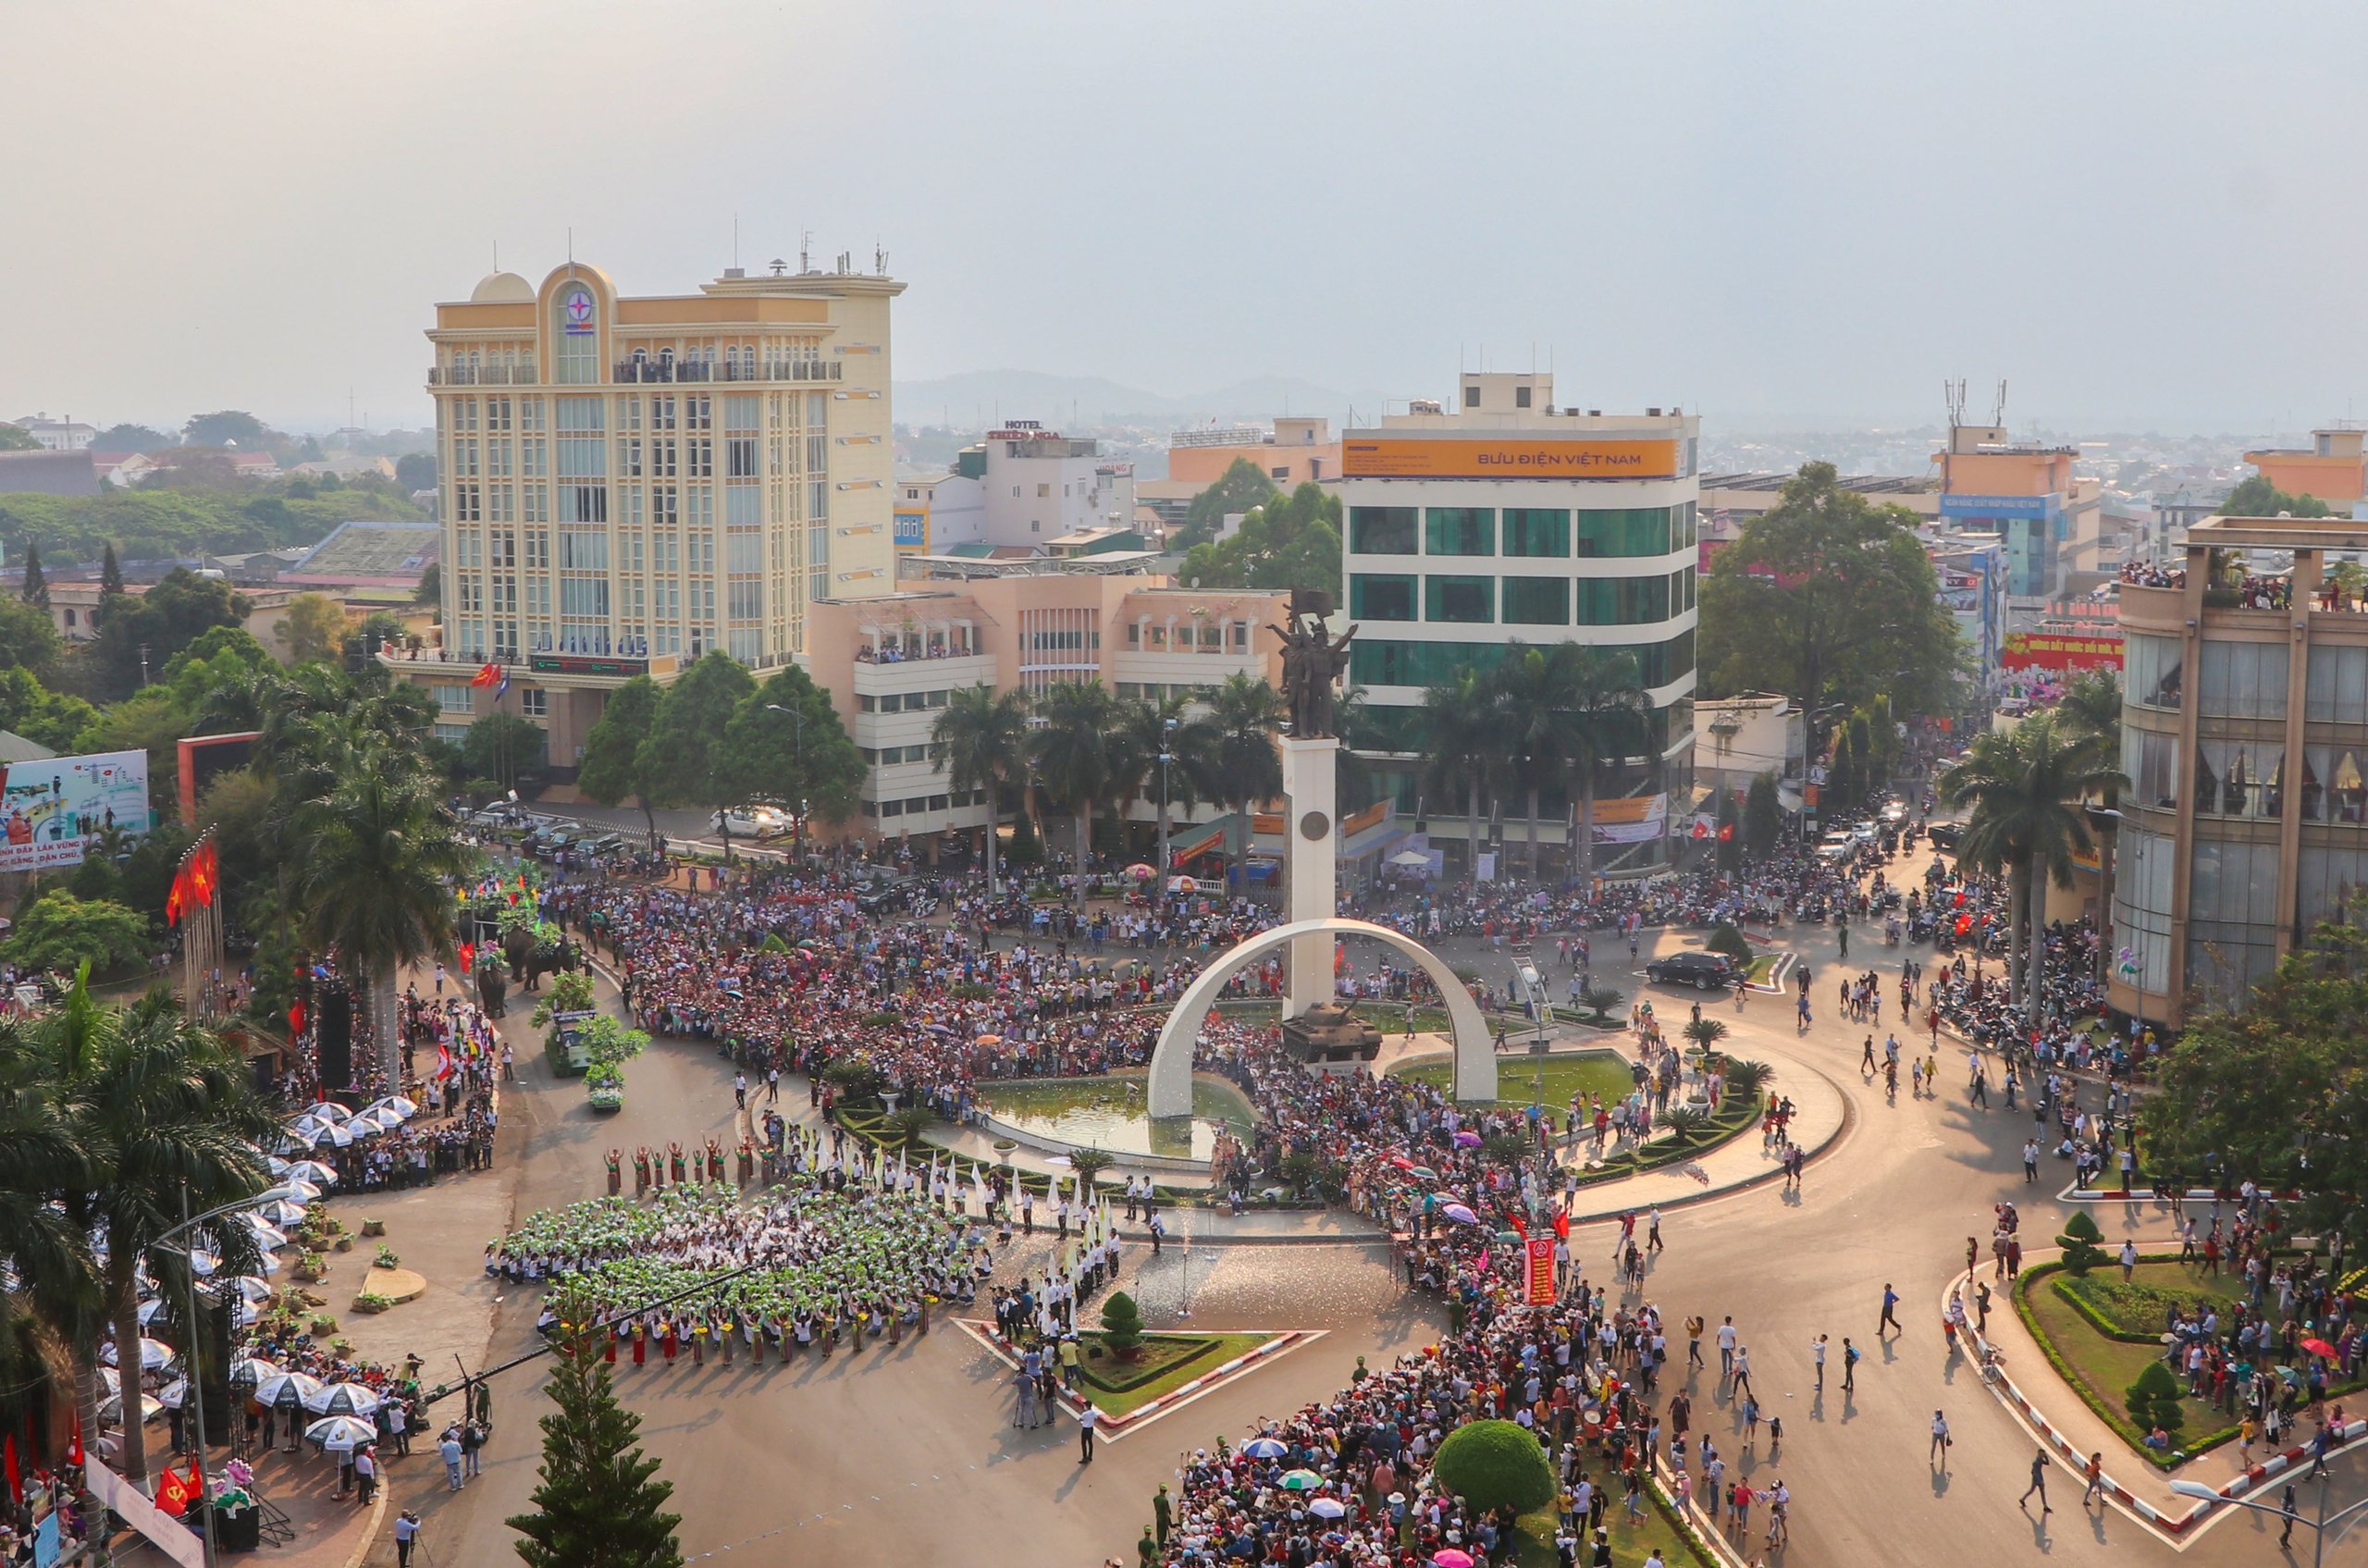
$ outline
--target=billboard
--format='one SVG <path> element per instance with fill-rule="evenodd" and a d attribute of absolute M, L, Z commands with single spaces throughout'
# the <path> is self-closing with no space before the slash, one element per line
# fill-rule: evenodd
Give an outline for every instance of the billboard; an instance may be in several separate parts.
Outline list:
<path fill-rule="evenodd" d="M 2041 670 L 2068 673 L 2099 669 L 2119 670 L 2123 667 L 2124 643 L 2119 633 L 2091 632 L 2068 633 L 2044 630 L 2009 633 L 2005 637 L 2000 662 L 2006 671 Z"/>
<path fill-rule="evenodd" d="M 1669 796 L 1665 792 L 1649 796 L 1597 799 L 1593 810 L 1593 843 L 1601 846 L 1656 842 L 1666 833 Z"/>
<path fill-rule="evenodd" d="M 9 764 L 0 794 L 0 872 L 72 867 L 82 863 L 89 837 L 110 826 L 136 835 L 145 833 L 151 825 L 146 752 L 134 750 Z"/>
<path fill-rule="evenodd" d="M 2056 493 L 2034 495 L 1966 494 L 1944 494 L 1940 500 L 1940 514 L 1947 518 L 2004 520 L 2044 520 L 2062 512 L 2062 499 Z"/>
<path fill-rule="evenodd" d="M 1345 439 L 1342 448 L 1343 477 L 1663 479 L 1680 476 L 1681 443 L 1675 438 L 1596 439 L 1506 436 L 1479 438 L 1360 438 Z"/>

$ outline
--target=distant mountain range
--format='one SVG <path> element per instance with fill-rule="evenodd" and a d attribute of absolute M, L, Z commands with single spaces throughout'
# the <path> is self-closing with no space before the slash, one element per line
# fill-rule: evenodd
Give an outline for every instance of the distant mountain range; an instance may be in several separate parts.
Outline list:
<path fill-rule="evenodd" d="M 1105 378 L 1004 369 L 967 373 L 935 379 L 895 382 L 893 390 L 895 420 L 909 426 L 947 423 L 957 428 L 981 428 L 1001 420 L 1035 419 L 1049 427 L 1136 426 L 1184 428 L 1205 423 L 1264 422 L 1281 414 L 1324 415 L 1339 427 L 1353 404 L 1362 419 L 1377 420 L 1383 401 L 1380 393 L 1351 393 L 1282 376 L 1251 377 L 1208 392 L 1174 396 L 1121 385 Z"/>

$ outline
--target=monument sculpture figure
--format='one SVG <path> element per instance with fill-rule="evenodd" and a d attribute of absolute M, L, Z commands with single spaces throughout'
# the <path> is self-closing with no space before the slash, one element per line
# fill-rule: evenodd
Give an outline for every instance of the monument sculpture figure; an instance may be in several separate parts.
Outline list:
<path fill-rule="evenodd" d="M 1290 592 L 1286 624 L 1270 627 L 1281 640 L 1284 669 L 1283 690 L 1291 716 L 1291 735 L 1299 740 L 1334 737 L 1334 684 L 1345 675 L 1349 662 L 1347 650 L 1358 629 L 1352 624 L 1335 643 L 1324 623 L 1333 610 L 1329 595 L 1321 589 L 1293 588 Z"/>

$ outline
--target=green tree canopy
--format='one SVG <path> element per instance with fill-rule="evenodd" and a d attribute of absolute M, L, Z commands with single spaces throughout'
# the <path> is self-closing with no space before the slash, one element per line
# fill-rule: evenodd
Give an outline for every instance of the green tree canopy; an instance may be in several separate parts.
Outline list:
<path fill-rule="evenodd" d="M 221 447 L 232 444 L 250 448 L 264 446 L 270 432 L 267 427 L 253 414 L 242 411 L 219 411 L 193 415 L 184 424 L 183 438 L 189 445 L 205 447 Z"/>
<path fill-rule="evenodd" d="M 176 567 L 142 596 L 122 595 L 106 598 L 99 613 L 99 634 L 92 651 L 108 690 L 118 696 L 130 694 L 142 684 L 143 665 L 151 678 L 208 629 L 239 626 L 252 609 L 248 600 L 219 580 L 203 577 L 185 568 Z"/>
<path fill-rule="evenodd" d="M 228 488 L 105 488 L 99 496 L 56 497 L 13 494 L 0 496 L 0 539 L 13 557 L 35 538 L 51 564 L 96 560 L 110 541 L 128 559 L 156 559 L 316 543 L 346 520 L 419 521 L 424 514 L 394 486 L 349 486 L 335 495 L 297 496 L 285 481 L 260 486 L 242 484 Z"/>
<path fill-rule="evenodd" d="M 0 668 L 13 668 L 45 673 L 52 669 L 60 651 L 61 643 L 48 611 L 40 605 L 15 599 L 0 598 Z"/>
<path fill-rule="evenodd" d="M 662 701 L 661 689 L 647 674 L 635 676 L 610 694 L 601 715 L 586 735 L 577 782 L 580 792 L 597 803 L 613 808 L 635 796 L 644 811 L 648 840 L 654 850 L 659 837 L 650 798 L 659 787 L 644 770 L 645 758 L 654 767 L 660 759 L 644 749 Z"/>
<path fill-rule="evenodd" d="M 0 451 L 29 451 L 43 450 L 43 445 L 31 432 L 13 423 L 0 422 Z"/>
<path fill-rule="evenodd" d="M 438 484 L 438 471 L 436 456 L 430 452 L 413 452 L 404 454 L 396 460 L 395 475 L 397 484 L 408 491 L 433 490 Z"/>
<path fill-rule="evenodd" d="M 748 669 L 723 652 L 714 651 L 704 655 L 667 688 L 643 747 L 642 776 L 655 787 L 657 806 L 721 809 L 743 803 L 743 783 L 725 736 L 734 715 L 757 688 Z M 732 854 L 728 831 L 724 839 L 727 859 Z"/>
<path fill-rule="evenodd" d="M 539 1484 L 529 1496 L 536 1512 L 513 1516 L 505 1523 L 520 1536 L 515 1550 L 527 1568 L 681 1568 L 684 1561 L 674 1535 L 682 1517 L 664 1510 L 673 1486 L 657 1477 L 660 1463 L 646 1455 L 638 1441 L 640 1417 L 619 1403 L 602 1354 L 604 1333 L 594 1325 L 598 1310 L 583 1292 L 563 1289 L 556 1302 L 560 1347 L 546 1391 L 554 1407 L 540 1419 L 545 1440 Z"/>
<path fill-rule="evenodd" d="M 4 948 L 10 961 L 30 969 L 72 974 L 83 963 L 103 969 L 137 960 L 146 954 L 149 945 L 146 922 L 138 913 L 116 902 L 80 899 L 63 890 L 49 892 L 21 911 Z"/>
<path fill-rule="evenodd" d="M 1747 792 L 1743 815 L 1743 837 L 1747 856 L 1754 861 L 1764 860 L 1774 852 L 1783 828 L 1782 808 L 1774 773 L 1763 772 L 1754 777 Z"/>
<path fill-rule="evenodd" d="M 80 735 L 99 717 L 96 709 L 80 698 L 50 691 L 23 665 L 0 668 L 0 726 L 60 753 L 71 752 Z"/>
<path fill-rule="evenodd" d="M 1187 554 L 1177 576 L 1188 583 L 1197 579 L 1201 586 L 1267 589 L 1311 586 L 1335 591 L 1341 579 L 1341 504 L 1338 497 L 1311 482 L 1302 484 L 1287 498 L 1276 497 L 1249 512 L 1233 537 L 1195 545 Z"/>
<path fill-rule="evenodd" d="M 1700 586 L 1702 673 L 1705 697 L 1758 688 L 1794 695 L 1811 714 L 1836 698 L 1853 705 L 1887 693 L 1902 713 L 1942 711 L 1965 659 L 1954 618 L 1940 601 L 1933 563 L 1914 534 L 1915 517 L 1903 508 L 1872 505 L 1864 495 L 1841 488 L 1833 464 L 1811 462 L 1788 482 L 1776 507 L 1745 525 L 1737 540 L 1719 550 Z"/>
<path fill-rule="evenodd" d="M 1170 543 L 1173 549 L 1186 549 L 1215 539 L 1227 515 L 1246 514 L 1282 493 L 1261 466 L 1248 458 L 1237 458 L 1215 482 L 1191 500 L 1184 525 Z"/>
<path fill-rule="evenodd" d="M 92 438 L 93 450 L 111 452 L 148 452 L 176 445 L 176 438 L 152 427 L 133 423 L 118 423 L 101 431 Z"/>
<path fill-rule="evenodd" d="M 37 544 L 29 542 L 25 551 L 19 598 L 26 603 L 37 606 L 45 611 L 50 608 L 50 598 L 44 571 L 41 562 Z"/>
<path fill-rule="evenodd" d="M 288 646 L 291 660 L 298 663 L 335 657 L 341 652 L 347 627 L 347 617 L 343 607 L 325 593 L 310 592 L 299 594 L 288 603 L 286 615 L 273 625 L 274 636 Z"/>
<path fill-rule="evenodd" d="M 1062 681 L 1045 688 L 1037 698 L 1034 712 L 1041 722 L 1030 737 L 1030 757 L 1037 783 L 1046 797 L 1069 812 L 1075 823 L 1076 900 L 1081 907 L 1087 899 L 1091 823 L 1097 803 L 1112 798 L 1118 712 L 1116 698 L 1108 687 L 1096 681 Z"/>
<path fill-rule="evenodd" d="M 1542 1508 L 1555 1497 L 1554 1473 L 1537 1438 L 1518 1424 L 1501 1420 L 1482 1420 L 1466 1424 L 1449 1435 L 1437 1451 L 1433 1467 L 1439 1485 L 1449 1494 L 1462 1499 L 1474 1512 L 1490 1512 L 1504 1509 L 1519 1514 Z"/>
<path fill-rule="evenodd" d="M 1025 695 L 1016 690 L 998 693 L 990 685 L 982 684 L 956 689 L 932 722 L 930 753 L 931 760 L 946 771 L 951 789 L 958 794 L 983 790 L 988 809 L 987 877 L 991 896 L 997 889 L 996 837 L 1005 792 L 1022 786 L 1027 773 L 1028 705 Z M 1023 809 L 1018 821 L 1024 830 L 1027 816 Z"/>
<path fill-rule="evenodd" d="M 738 799 L 774 799 L 792 809 L 808 808 L 825 821 L 843 822 L 858 810 L 866 770 L 828 695 L 801 667 L 790 663 L 774 673 L 734 711 L 726 733 L 727 767 L 734 778 Z"/>
<path fill-rule="evenodd" d="M 2282 492 L 2263 475 L 2256 473 L 2236 486 L 2218 510 L 2224 516 L 2272 518 L 2285 512 L 2300 519 L 2329 516 L 2330 507 L 2316 497 Z"/>
<path fill-rule="evenodd" d="M 515 787 L 521 773 L 538 771 L 546 761 L 548 735 L 540 726 L 516 714 L 497 711 L 478 717 L 469 727 L 462 747 L 462 767 L 466 778 L 488 780 L 505 791 Z"/>

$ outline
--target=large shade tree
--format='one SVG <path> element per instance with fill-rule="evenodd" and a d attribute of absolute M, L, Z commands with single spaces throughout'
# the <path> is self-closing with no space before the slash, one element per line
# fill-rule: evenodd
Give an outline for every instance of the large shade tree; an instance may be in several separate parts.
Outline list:
<path fill-rule="evenodd" d="M 1862 494 L 1842 488 L 1833 464 L 1811 462 L 1787 482 L 1776 507 L 1745 524 L 1736 540 L 1720 549 L 1700 584 L 1701 665 L 1706 694 L 1770 689 L 1795 696 L 1813 719 L 1832 700 L 1852 706 L 1886 693 L 1905 713 L 1942 711 L 1965 656 L 1953 615 L 1939 599 L 1935 567 L 1915 533 L 1916 517 L 1902 507 L 1875 505 Z"/>
<path fill-rule="evenodd" d="M 644 814 L 648 844 L 653 854 L 660 847 L 652 798 L 660 787 L 650 771 L 661 759 L 645 747 L 662 700 L 661 689 L 647 674 L 635 676 L 610 694 L 600 717 L 586 735 L 577 782 L 581 794 L 604 807 L 618 808 L 628 798 L 635 799 Z"/>
<path fill-rule="evenodd" d="M 705 654 L 667 688 L 644 745 L 640 773 L 657 790 L 656 804 L 664 807 L 704 807 L 719 811 L 745 801 L 745 778 L 725 738 L 733 717 L 756 690 L 755 679 L 745 666 L 721 651 Z M 720 825 L 726 861 L 734 858 L 727 817 Z"/>

